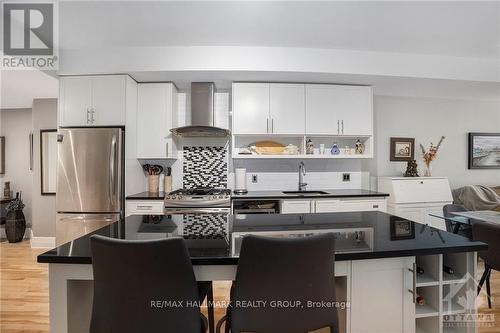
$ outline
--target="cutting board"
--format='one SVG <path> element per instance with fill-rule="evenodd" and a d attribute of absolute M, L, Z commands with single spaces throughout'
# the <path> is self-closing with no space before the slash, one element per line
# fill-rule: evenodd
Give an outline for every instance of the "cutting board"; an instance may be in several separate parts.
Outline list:
<path fill-rule="evenodd" d="M 285 148 L 286 147 L 282 144 L 274 141 L 270 141 L 269 140 L 265 141 L 259 141 L 255 143 L 256 150 L 257 154 L 262 155 L 278 155 L 282 154 Z"/>

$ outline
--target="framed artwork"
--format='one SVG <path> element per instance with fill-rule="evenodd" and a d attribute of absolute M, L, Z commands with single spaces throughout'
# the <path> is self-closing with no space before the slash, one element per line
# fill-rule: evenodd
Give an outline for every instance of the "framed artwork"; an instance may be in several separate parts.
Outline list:
<path fill-rule="evenodd" d="M 0 174 L 5 174 L 5 138 L 4 136 L 0 136 Z"/>
<path fill-rule="evenodd" d="M 57 176 L 56 172 L 57 162 L 57 129 L 50 129 L 48 130 L 40 130 L 40 163 L 41 185 L 41 195 L 56 195 L 56 180 Z"/>
<path fill-rule="evenodd" d="M 407 220 L 395 216 L 391 216 L 390 225 L 391 230 L 390 234 L 391 240 L 396 240 L 415 239 L 415 222 Z"/>
<path fill-rule="evenodd" d="M 415 144 L 415 138 L 398 138 L 390 137 L 390 161 L 400 161 L 405 162 L 414 160 Z"/>
<path fill-rule="evenodd" d="M 469 133 L 469 140 L 468 163 L 469 169 L 500 169 L 500 133 Z"/>

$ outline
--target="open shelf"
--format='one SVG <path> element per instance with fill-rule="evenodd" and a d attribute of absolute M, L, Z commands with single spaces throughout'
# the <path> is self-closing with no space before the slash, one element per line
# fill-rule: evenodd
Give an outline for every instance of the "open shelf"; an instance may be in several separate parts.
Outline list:
<path fill-rule="evenodd" d="M 426 256 L 421 256 L 416 258 L 417 266 L 424 270 L 424 274 L 417 274 L 417 287 L 432 286 L 436 286 L 440 284 L 440 259 L 441 259 L 439 255 L 430 255 Z"/>
<path fill-rule="evenodd" d="M 420 318 L 416 319 L 416 333 L 436 333 L 438 330 L 439 325 L 440 327 L 440 319 L 439 315 L 434 317 Z"/>
<path fill-rule="evenodd" d="M 434 286 L 440 285 L 439 284 L 439 280 L 436 279 L 428 274 L 423 274 L 421 275 L 417 275 L 417 287 Z"/>
<path fill-rule="evenodd" d="M 373 158 L 373 137 L 369 136 L 333 135 L 313 135 L 281 134 L 233 134 L 231 158 L 236 159 L 362 159 Z M 241 148 L 245 148 L 254 144 L 259 141 L 274 141 L 286 146 L 291 144 L 298 148 L 298 154 L 291 155 L 279 154 L 273 155 L 249 154 L 239 154 Z M 356 154 L 355 151 L 357 139 L 365 145 L 365 150 L 363 154 Z M 314 154 L 306 154 L 306 143 L 310 138 L 314 145 Z M 340 154 L 336 155 L 331 154 L 331 150 L 334 142 L 340 150 Z M 320 145 L 324 145 L 325 149 L 323 154 L 318 153 Z"/>
<path fill-rule="evenodd" d="M 415 332 L 420 333 L 475 333 L 475 328 L 470 326 L 471 322 L 461 319 L 461 314 L 475 314 L 476 283 L 473 278 L 476 272 L 476 255 L 472 253 L 451 253 L 434 255 L 416 256 L 416 265 L 424 270 L 424 274 L 417 274 L 417 294 L 425 298 L 426 304 L 422 306 L 415 304 Z M 442 270 L 444 265 L 454 269 L 454 274 L 448 274 Z"/>
<path fill-rule="evenodd" d="M 251 155 L 237 154 L 233 154 L 232 157 L 234 159 L 354 159 L 373 158 L 373 156 L 359 154 L 345 155 L 326 155 L 328 154 L 308 155 L 303 154 L 297 155 Z"/>
<path fill-rule="evenodd" d="M 462 306 L 455 302 L 452 302 L 450 307 L 449 309 L 447 305 L 446 308 L 443 304 L 443 315 L 449 315 L 462 314 L 466 312 L 466 309 Z"/>
<path fill-rule="evenodd" d="M 439 296 L 439 286 L 430 286 L 426 287 L 417 287 L 417 294 L 423 297 L 426 303 L 424 305 L 420 305 L 416 304 L 415 309 L 416 318 L 420 318 L 429 317 L 439 316 L 440 297 Z"/>
<path fill-rule="evenodd" d="M 426 305 L 416 305 L 416 309 L 415 313 L 416 317 L 417 318 L 434 317 L 439 316 L 439 310 L 428 304 L 424 304 Z"/>
<path fill-rule="evenodd" d="M 443 272 L 443 284 L 456 284 L 463 283 L 467 282 L 467 279 L 455 273 L 456 274 L 449 274 L 445 272 Z"/>

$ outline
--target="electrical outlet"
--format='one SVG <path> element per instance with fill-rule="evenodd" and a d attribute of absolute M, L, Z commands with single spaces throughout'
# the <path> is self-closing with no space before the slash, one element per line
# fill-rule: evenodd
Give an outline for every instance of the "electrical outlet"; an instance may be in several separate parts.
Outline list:
<path fill-rule="evenodd" d="M 350 173 L 343 173 L 342 176 L 342 180 L 345 182 L 349 182 L 350 180 Z"/>
<path fill-rule="evenodd" d="M 258 179 L 257 174 L 252 174 L 252 183 L 257 183 L 258 181 Z"/>

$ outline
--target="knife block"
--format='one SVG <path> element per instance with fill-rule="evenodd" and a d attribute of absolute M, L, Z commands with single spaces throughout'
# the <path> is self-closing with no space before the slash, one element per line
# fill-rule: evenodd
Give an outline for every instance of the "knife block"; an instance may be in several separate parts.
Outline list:
<path fill-rule="evenodd" d="M 149 175 L 148 178 L 148 182 L 149 186 L 148 191 L 152 193 L 158 193 L 159 191 L 159 175 Z"/>
<path fill-rule="evenodd" d="M 172 176 L 167 176 L 167 174 L 164 178 L 164 192 L 166 193 L 170 193 L 172 190 Z"/>

